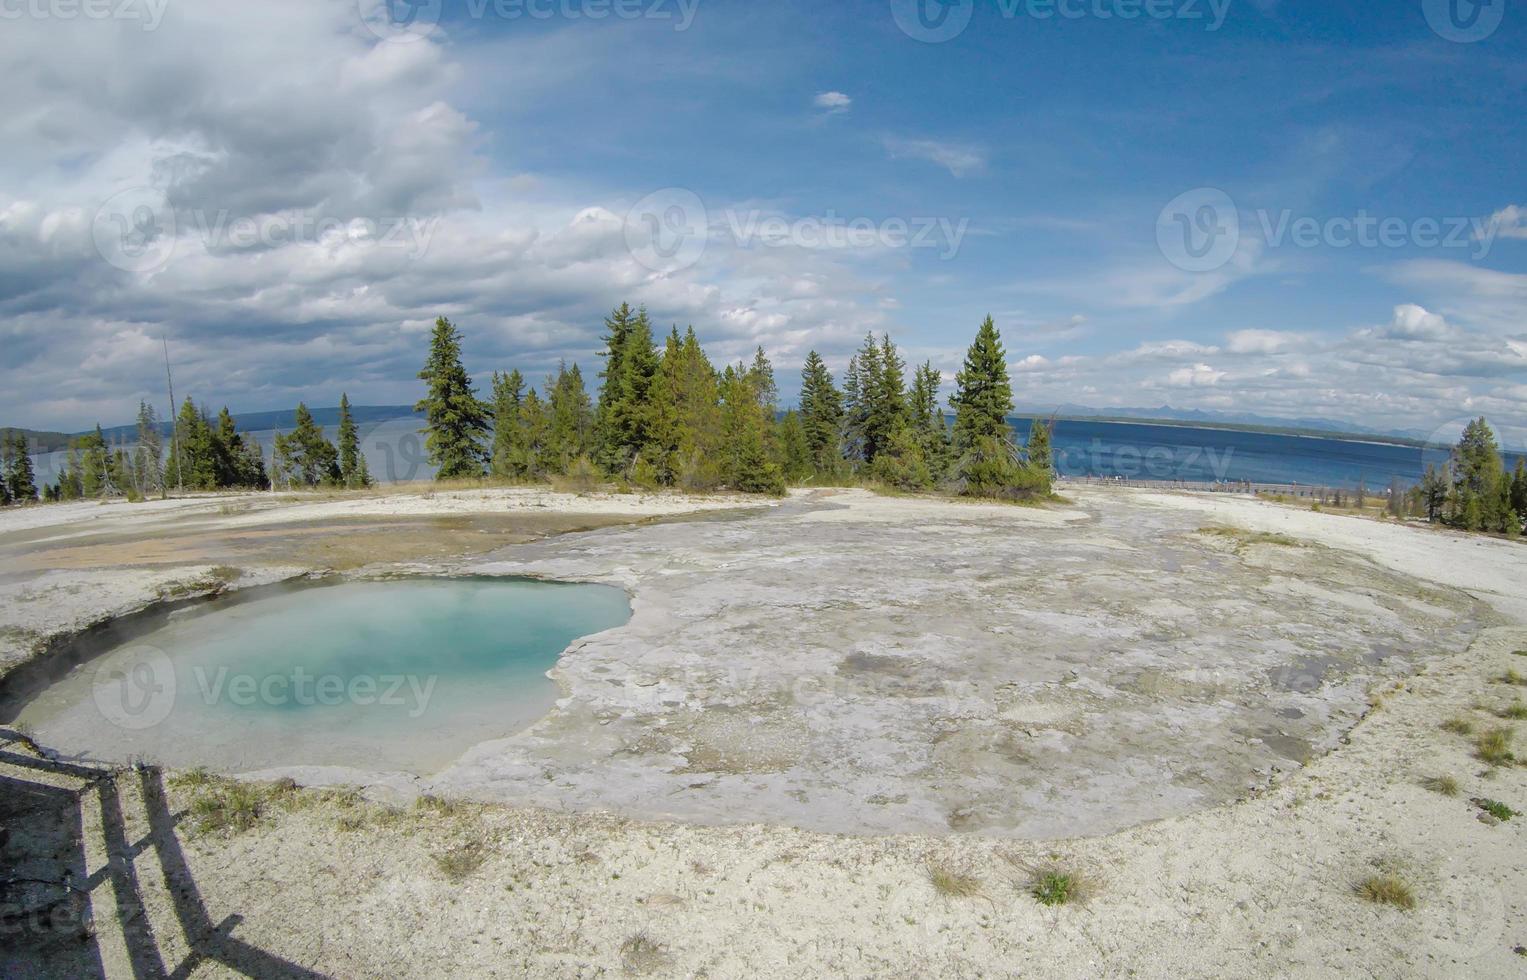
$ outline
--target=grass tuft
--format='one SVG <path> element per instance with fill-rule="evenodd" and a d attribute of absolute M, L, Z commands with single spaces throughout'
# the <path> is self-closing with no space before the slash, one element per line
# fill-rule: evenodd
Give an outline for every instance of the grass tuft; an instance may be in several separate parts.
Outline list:
<path fill-rule="evenodd" d="M 1527 703 L 1517 701 L 1507 707 L 1500 709 L 1496 712 L 1497 716 L 1505 719 L 1516 720 L 1527 720 Z"/>
<path fill-rule="evenodd" d="M 1457 796 L 1459 791 L 1459 785 L 1456 779 L 1450 776 L 1436 776 L 1423 779 L 1420 784 L 1427 789 L 1445 796 L 1452 797 Z"/>
<path fill-rule="evenodd" d="M 1514 669 L 1509 669 L 1494 680 L 1499 683 L 1515 686 L 1527 686 L 1527 676 L 1525 676 Z"/>
<path fill-rule="evenodd" d="M 188 770 L 174 773 L 167 778 L 170 784 L 178 788 L 198 788 L 208 785 L 214 781 L 215 777 L 204 767 L 198 767 Z"/>
<path fill-rule="evenodd" d="M 1355 890 L 1359 897 L 1372 903 L 1389 905 L 1404 910 L 1409 910 L 1415 908 L 1416 902 L 1411 886 L 1396 874 L 1390 873 L 1367 877 L 1355 885 Z"/>
<path fill-rule="evenodd" d="M 1028 892 L 1041 904 L 1052 907 L 1085 902 L 1091 896 L 1093 889 L 1090 879 L 1072 868 L 1052 863 L 1029 868 Z"/>
<path fill-rule="evenodd" d="M 978 877 L 957 872 L 944 866 L 933 864 L 929 864 L 927 871 L 930 882 L 938 894 L 946 898 L 969 898 L 980 894 L 982 889 L 981 882 Z"/>
<path fill-rule="evenodd" d="M 1495 728 L 1480 734 L 1475 741 L 1476 756 L 1483 761 L 1497 766 L 1513 763 L 1515 758 L 1509 747 L 1515 730 L 1509 728 Z"/>
<path fill-rule="evenodd" d="M 192 803 L 190 809 L 198 833 L 232 832 L 241 833 L 254 827 L 265 813 L 265 794 L 260 787 L 236 781 L 204 784 L 204 790 Z"/>
<path fill-rule="evenodd" d="M 665 948 L 643 931 L 630 936 L 621 944 L 620 953 L 624 968 L 628 973 L 643 974 L 662 969 L 667 965 L 668 957 Z"/>
<path fill-rule="evenodd" d="M 444 799 L 431 795 L 421 795 L 415 802 L 416 811 L 444 817 L 455 816 L 460 810 L 460 805 L 455 801 Z"/>
<path fill-rule="evenodd" d="M 1474 729 L 1472 721 L 1465 717 L 1461 716 L 1453 716 L 1442 723 L 1441 728 L 1446 731 L 1461 735 L 1469 735 L 1473 733 Z"/>
<path fill-rule="evenodd" d="M 466 879 L 479 869 L 487 858 L 483 844 L 473 842 L 443 851 L 433 856 L 437 867 L 450 881 L 458 883 Z"/>

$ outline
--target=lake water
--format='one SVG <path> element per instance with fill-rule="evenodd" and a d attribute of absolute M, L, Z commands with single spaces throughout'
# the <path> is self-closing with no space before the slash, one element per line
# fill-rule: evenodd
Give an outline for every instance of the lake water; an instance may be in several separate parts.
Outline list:
<path fill-rule="evenodd" d="M 1192 482 L 1247 481 L 1258 483 L 1294 483 L 1352 488 L 1362 481 L 1371 490 L 1383 490 L 1397 477 L 1406 487 L 1419 481 L 1427 465 L 1440 465 L 1448 459 L 1447 451 L 1356 440 L 1160 424 L 1058 420 L 1052 439 L 1059 471 L 1066 476 L 1122 477 L 1146 480 L 1183 480 Z M 1032 419 L 1017 420 L 1020 438 L 1026 438 Z"/>
<path fill-rule="evenodd" d="M 597 585 L 472 578 L 363 582 L 296 588 L 241 601 L 235 597 L 180 610 L 159 626 L 85 662 L 26 702 L 15 716 L 44 746 L 76 758 L 117 763 L 139 758 L 174 767 L 205 765 L 228 773 L 298 765 L 329 765 L 426 774 L 442 768 L 475 743 L 514 734 L 542 716 L 557 698 L 557 688 L 544 674 L 577 638 L 622 625 L 631 615 L 627 596 L 621 589 Z"/>
<path fill-rule="evenodd" d="M 1386 489 L 1393 477 L 1408 485 L 1418 482 L 1427 465 L 1445 463 L 1447 451 L 1343 438 L 1274 434 L 1190 426 L 1145 423 L 1059 420 L 1054 439 L 1060 471 L 1065 475 L 1204 482 L 1223 480 L 1355 487 L 1360 479 L 1372 490 Z M 359 425 L 363 449 L 373 478 L 385 483 L 432 479 L 435 469 L 428 461 L 418 418 L 401 418 Z M 65 460 L 63 452 L 35 457 L 40 482 L 53 482 Z M 270 458 L 274 431 L 253 432 Z M 1027 437 L 1031 419 L 1014 419 L 1020 442 Z M 337 435 L 332 429 L 326 432 L 331 441 Z M 1515 456 L 1508 458 L 1508 468 L 1515 465 Z"/>

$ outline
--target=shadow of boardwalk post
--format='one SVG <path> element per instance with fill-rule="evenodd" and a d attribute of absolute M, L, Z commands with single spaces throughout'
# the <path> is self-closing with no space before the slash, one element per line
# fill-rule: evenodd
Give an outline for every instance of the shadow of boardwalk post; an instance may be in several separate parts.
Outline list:
<path fill-rule="evenodd" d="M 214 924 L 187 863 L 164 791 L 162 770 L 150 767 L 117 772 L 58 762 L 13 750 L 26 740 L 0 731 L 7 744 L 0 752 L 0 908 L 6 951 L 0 958 L 0 973 L 6 976 L 184 978 L 208 960 L 253 978 L 325 978 L 322 974 L 297 965 L 232 935 L 243 919 L 235 913 Z M 181 962 L 167 965 L 147 914 L 136 862 L 152 849 L 188 951 Z M 144 837 L 130 841 L 118 781 L 135 773 L 148 831 Z M 91 806 L 99 800 L 99 828 L 93 840 Z M 97 913 L 111 910 L 104 920 Z"/>

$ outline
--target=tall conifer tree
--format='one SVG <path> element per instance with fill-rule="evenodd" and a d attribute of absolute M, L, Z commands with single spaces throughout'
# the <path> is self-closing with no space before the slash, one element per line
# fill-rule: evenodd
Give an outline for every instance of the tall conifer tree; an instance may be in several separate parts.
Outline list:
<path fill-rule="evenodd" d="M 994 437 L 1009 441 L 1012 434 L 1006 417 L 1013 407 L 1012 392 L 1001 339 L 992 318 L 987 315 L 967 353 L 963 367 L 956 377 L 957 389 L 952 401 L 956 414 L 954 441 L 957 452 L 967 450 L 981 439 Z"/>
<path fill-rule="evenodd" d="M 481 476 L 484 470 L 484 452 L 482 444 L 488 428 L 487 409 L 477 397 L 461 359 L 461 337 L 455 326 L 446 317 L 439 317 L 434 327 L 429 356 L 418 377 L 428 385 L 426 396 L 414 408 L 426 414 L 426 448 L 429 460 L 437 466 L 436 478 L 440 480 Z"/>

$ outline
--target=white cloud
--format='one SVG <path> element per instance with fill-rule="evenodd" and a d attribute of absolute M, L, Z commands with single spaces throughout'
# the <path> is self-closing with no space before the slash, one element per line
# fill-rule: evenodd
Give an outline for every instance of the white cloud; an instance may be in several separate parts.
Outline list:
<path fill-rule="evenodd" d="M 169 337 L 178 391 L 244 411 L 335 399 L 343 388 L 359 404 L 414 401 L 424 330 L 441 313 L 461 322 L 473 375 L 517 365 L 534 379 L 565 357 L 592 372 L 602 316 L 621 300 L 647 304 L 659 325 L 694 323 L 717 362 L 743 357 L 762 343 L 785 373 L 813 346 L 832 358 L 870 330 L 885 331 L 896 308 L 877 263 L 905 261 L 886 253 L 827 255 L 796 249 L 740 249 L 715 237 L 698 265 L 661 277 L 638 263 L 625 245 L 625 214 L 650 188 L 570 186 L 546 174 L 495 174 L 477 153 L 479 126 L 456 102 L 460 70 L 446 32 L 406 44 L 382 43 L 359 24 L 353 0 L 272 0 L 256 19 L 236 0 L 171 6 L 153 34 L 101 21 L 10 22 L 0 64 L 12 82 L 0 93 L 0 334 L 0 418 L 11 424 L 70 429 L 130 419 L 141 396 L 162 401 L 161 337 Z M 142 185 L 172 209 L 178 234 L 170 261 L 149 276 L 121 272 L 102 261 L 91 236 L 96 208 L 118 188 Z M 294 219 L 338 221 L 326 234 L 237 248 L 205 231 L 242 219 L 267 225 Z M 413 221 L 423 233 L 403 247 L 350 231 L 350 221 Z M 828 109 L 848 107 L 845 97 L 824 99 Z"/>
<path fill-rule="evenodd" d="M 885 138 L 884 145 L 891 158 L 903 158 L 924 160 L 945 168 L 955 177 L 960 178 L 984 171 L 988 162 L 986 151 L 975 145 L 926 139 Z"/>
<path fill-rule="evenodd" d="M 818 94 L 813 101 L 813 106 L 827 114 L 839 114 L 848 112 L 852 106 L 853 101 L 851 97 L 839 91 L 827 91 Z"/>
<path fill-rule="evenodd" d="M 1527 239 L 1527 209 L 1517 205 L 1510 205 L 1492 214 L 1486 225 L 1493 233 L 1494 237 L 1510 239 Z"/>
<path fill-rule="evenodd" d="M 1205 363 L 1200 362 L 1188 367 L 1181 368 L 1171 372 L 1168 377 L 1168 383 L 1174 387 L 1207 387 L 1216 385 L 1227 376 L 1226 372 L 1216 369 Z"/>
<path fill-rule="evenodd" d="M 1306 338 L 1296 333 L 1261 329 L 1246 329 L 1230 332 L 1227 336 L 1226 350 L 1234 354 L 1273 354 L 1287 351 L 1302 344 Z"/>
<path fill-rule="evenodd" d="M 1454 332 L 1444 317 L 1430 312 L 1417 304 L 1403 304 L 1396 307 L 1390 324 L 1381 331 L 1382 335 L 1400 340 L 1441 340 Z"/>

